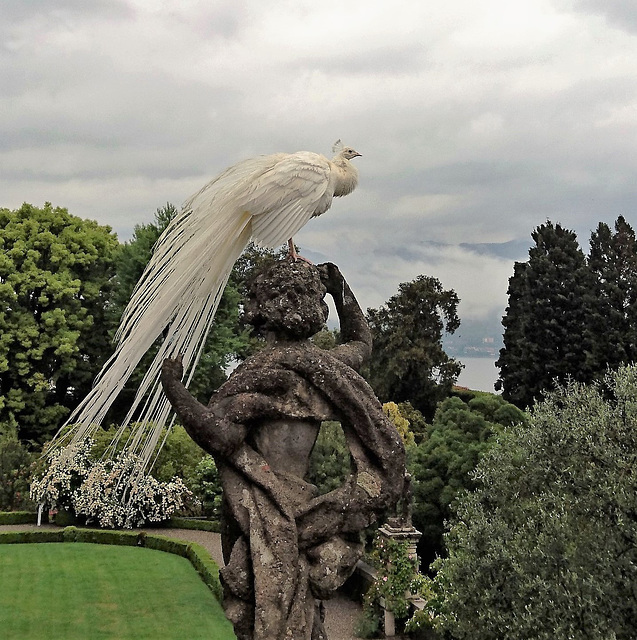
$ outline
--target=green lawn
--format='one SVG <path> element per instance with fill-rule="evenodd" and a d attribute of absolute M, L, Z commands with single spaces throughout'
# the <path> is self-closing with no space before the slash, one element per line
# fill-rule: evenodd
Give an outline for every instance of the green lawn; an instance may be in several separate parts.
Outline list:
<path fill-rule="evenodd" d="M 140 640 L 144 638 L 186 640 L 235 640 L 232 627 L 223 614 L 221 607 L 187 559 L 168 553 L 142 548 L 79 543 L 45 543 L 41 544 L 0 544 L 0 637 L 5 640 L 58 639 L 70 640 L 119 639 Z"/>

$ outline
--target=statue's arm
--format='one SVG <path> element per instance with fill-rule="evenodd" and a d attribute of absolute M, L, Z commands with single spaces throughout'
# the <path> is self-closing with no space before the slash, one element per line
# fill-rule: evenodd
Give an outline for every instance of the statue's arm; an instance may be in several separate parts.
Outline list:
<path fill-rule="evenodd" d="M 215 454 L 230 455 L 243 442 L 247 429 L 242 425 L 231 422 L 225 410 L 224 401 L 214 403 L 214 395 L 209 406 L 205 406 L 195 399 L 182 383 L 183 369 L 181 360 L 165 359 L 162 366 L 161 380 L 164 391 L 180 419 L 181 423 L 194 441 L 208 453 Z"/>
<path fill-rule="evenodd" d="M 372 334 L 364 315 L 354 295 L 337 266 L 331 263 L 325 263 L 317 266 L 321 274 L 321 279 L 328 292 L 332 297 L 339 317 L 342 343 L 329 353 L 358 371 L 363 363 L 370 357 L 372 349 Z"/>

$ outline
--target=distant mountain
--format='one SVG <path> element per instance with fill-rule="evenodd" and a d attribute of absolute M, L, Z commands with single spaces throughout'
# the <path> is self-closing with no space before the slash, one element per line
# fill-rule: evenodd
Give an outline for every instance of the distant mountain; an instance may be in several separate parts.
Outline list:
<path fill-rule="evenodd" d="M 443 345 L 445 352 L 450 356 L 462 360 L 463 357 L 481 357 L 496 360 L 499 356 L 499 351 L 503 346 L 503 328 L 501 322 L 502 312 L 494 312 L 484 319 L 461 319 L 461 324 L 458 330 L 452 335 L 445 335 L 443 339 Z"/>

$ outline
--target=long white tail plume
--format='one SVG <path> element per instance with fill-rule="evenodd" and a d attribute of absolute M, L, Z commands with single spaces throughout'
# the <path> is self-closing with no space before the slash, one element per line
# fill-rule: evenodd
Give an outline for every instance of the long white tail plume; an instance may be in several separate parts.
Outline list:
<path fill-rule="evenodd" d="M 250 214 L 236 215 L 235 210 L 216 211 L 214 216 L 207 216 L 204 224 L 198 224 L 196 212 L 187 208 L 170 224 L 155 247 L 153 255 L 124 312 L 117 335 L 117 349 L 99 375 L 92 389 L 66 423 L 74 425 L 72 442 L 82 440 L 96 431 L 114 400 L 121 391 L 140 360 L 162 332 L 165 337 L 138 389 L 129 412 L 116 437 L 133 421 L 154 424 L 154 429 L 137 429 L 127 446 L 148 463 L 170 413 L 170 406 L 160 387 L 160 371 L 163 360 L 179 355 L 183 358 L 184 368 L 188 381 L 192 376 L 233 265 L 251 238 Z"/>

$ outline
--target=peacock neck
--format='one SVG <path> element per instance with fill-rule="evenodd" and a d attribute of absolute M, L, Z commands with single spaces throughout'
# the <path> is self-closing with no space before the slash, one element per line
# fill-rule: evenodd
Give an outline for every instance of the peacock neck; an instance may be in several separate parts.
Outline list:
<path fill-rule="evenodd" d="M 358 183 L 358 171 L 354 165 L 345 158 L 336 157 L 332 160 L 333 170 L 335 177 L 334 196 L 337 197 L 348 195 L 355 189 Z"/>

